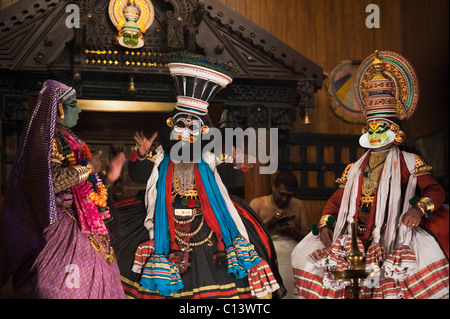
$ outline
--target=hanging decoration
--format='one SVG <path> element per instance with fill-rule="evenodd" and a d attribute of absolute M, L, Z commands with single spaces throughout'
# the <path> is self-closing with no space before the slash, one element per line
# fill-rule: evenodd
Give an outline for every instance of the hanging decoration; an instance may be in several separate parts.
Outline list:
<path fill-rule="evenodd" d="M 327 84 L 331 107 L 337 116 L 346 121 L 352 123 L 365 123 L 365 119 L 364 115 L 358 106 L 355 101 L 353 87 L 354 79 L 359 63 L 359 61 L 345 60 L 335 67 L 331 73 Z"/>
<path fill-rule="evenodd" d="M 109 4 L 109 17 L 119 32 L 115 38 L 115 42 L 126 48 L 134 49 L 141 48 L 144 44 L 143 36 L 154 21 L 154 8 L 152 2 L 149 0 L 111 0 Z"/>

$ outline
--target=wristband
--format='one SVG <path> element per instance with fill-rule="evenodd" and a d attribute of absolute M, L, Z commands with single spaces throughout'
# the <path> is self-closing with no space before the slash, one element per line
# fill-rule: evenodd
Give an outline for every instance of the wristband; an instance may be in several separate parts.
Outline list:
<path fill-rule="evenodd" d="M 319 221 L 317 227 L 319 230 L 325 227 L 327 227 L 331 229 L 333 229 L 335 225 L 335 219 L 333 216 L 329 215 L 323 215 Z"/>
<path fill-rule="evenodd" d="M 430 218 L 432 215 L 435 207 L 434 204 L 433 200 L 429 197 L 423 197 L 417 202 L 416 206 L 422 213 L 425 217 Z"/>

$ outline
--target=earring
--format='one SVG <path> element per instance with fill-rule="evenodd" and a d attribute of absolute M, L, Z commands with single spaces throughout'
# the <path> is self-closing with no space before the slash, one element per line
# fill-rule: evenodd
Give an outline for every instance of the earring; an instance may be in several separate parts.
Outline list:
<path fill-rule="evenodd" d="M 368 131 L 367 127 L 363 127 L 361 130 L 362 135 L 366 134 Z"/>
<path fill-rule="evenodd" d="M 209 127 L 207 125 L 203 125 L 201 128 L 201 133 L 203 134 L 207 134 L 209 131 Z"/>
<path fill-rule="evenodd" d="M 61 120 L 64 120 L 65 117 L 64 112 L 63 105 L 62 103 L 58 103 L 58 108 L 59 118 L 60 116 Z"/>
<path fill-rule="evenodd" d="M 172 117 L 168 117 L 170 118 L 167 118 L 166 123 L 167 126 L 171 128 L 174 126 L 174 121 Z"/>
<path fill-rule="evenodd" d="M 391 124 L 390 126 L 390 130 L 395 133 L 395 137 L 394 142 L 395 145 L 400 145 L 404 143 L 406 139 L 406 134 L 401 130 L 397 124 Z"/>
<path fill-rule="evenodd" d="M 404 143 L 406 139 L 406 135 L 403 131 L 399 130 L 395 133 L 394 145 L 400 145 Z"/>
<path fill-rule="evenodd" d="M 397 133 L 399 130 L 399 126 L 396 124 L 391 124 L 390 126 L 390 130 L 394 132 L 395 133 Z"/>

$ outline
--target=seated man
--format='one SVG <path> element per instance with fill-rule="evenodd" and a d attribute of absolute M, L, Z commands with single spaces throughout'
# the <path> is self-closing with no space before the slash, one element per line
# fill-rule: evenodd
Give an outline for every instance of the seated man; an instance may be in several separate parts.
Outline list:
<path fill-rule="evenodd" d="M 336 279 L 334 272 L 349 269 L 349 262 L 346 258 L 351 246 L 351 223 L 357 222 L 357 241 L 360 252 L 364 254 L 367 277 L 361 284 L 362 288 L 356 296 L 363 298 L 389 299 L 418 298 L 448 298 L 449 294 L 448 233 L 448 210 L 441 209 L 445 197 L 443 189 L 430 174 L 431 167 L 426 165 L 419 155 L 402 150 L 406 135 L 397 124 L 399 120 L 405 120 L 411 116 L 417 104 L 418 98 L 417 77 L 412 67 L 405 58 L 394 52 L 384 51 L 370 56 L 362 63 L 355 77 L 355 93 L 356 99 L 367 119 L 367 124 L 360 139 L 360 145 L 369 149 L 357 162 L 348 165 L 338 182 L 340 187 L 326 204 L 321 220 L 311 233 L 300 242 L 292 253 L 292 265 L 294 269 L 296 288 L 301 298 L 347 298 L 346 291 L 349 281 Z M 433 234 L 441 234 L 437 238 Z"/>
<path fill-rule="evenodd" d="M 250 203 L 251 206 L 263 221 L 269 231 L 277 254 L 279 270 L 284 284 L 287 291 L 285 298 L 289 299 L 293 298 L 294 288 L 294 278 L 291 265 L 291 253 L 297 244 L 310 230 L 309 216 L 302 201 L 294 196 L 298 185 L 296 177 L 290 172 L 281 172 L 276 176 L 272 190 L 273 194 L 253 199 Z"/>

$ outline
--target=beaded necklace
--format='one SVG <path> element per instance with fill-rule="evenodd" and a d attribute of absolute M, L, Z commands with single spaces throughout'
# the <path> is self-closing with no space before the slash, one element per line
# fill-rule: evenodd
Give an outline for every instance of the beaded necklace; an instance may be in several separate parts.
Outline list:
<path fill-rule="evenodd" d="M 193 190 L 195 186 L 194 181 L 194 163 L 178 163 L 174 165 L 174 189 L 179 195 L 184 196 L 190 196 L 194 195 L 195 197 Z"/>
<path fill-rule="evenodd" d="M 361 192 L 364 197 L 371 196 L 374 194 L 376 189 L 377 189 L 379 177 L 381 173 L 382 169 L 382 165 L 385 161 L 388 154 L 388 152 L 381 153 L 371 153 L 365 172 L 363 174 L 364 178 Z"/>

